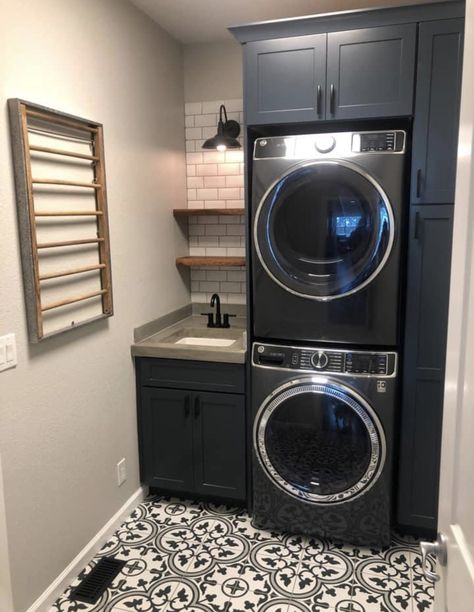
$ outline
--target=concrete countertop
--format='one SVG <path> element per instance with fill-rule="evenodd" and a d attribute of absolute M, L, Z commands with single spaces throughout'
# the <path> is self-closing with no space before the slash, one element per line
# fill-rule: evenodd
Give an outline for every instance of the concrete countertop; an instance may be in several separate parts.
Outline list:
<path fill-rule="evenodd" d="M 231 305 L 222 305 L 222 313 L 227 312 L 239 315 L 230 319 L 231 328 L 207 328 L 207 318 L 194 313 L 201 312 L 207 306 L 198 305 L 191 307 L 185 307 L 153 322 L 136 329 L 134 334 L 135 340 L 131 347 L 132 357 L 147 357 L 192 360 L 231 363 L 245 363 L 246 355 L 246 319 L 242 308 L 237 309 Z M 235 342 L 227 347 L 197 345 L 175 344 L 180 338 L 194 337 L 231 339 Z"/>

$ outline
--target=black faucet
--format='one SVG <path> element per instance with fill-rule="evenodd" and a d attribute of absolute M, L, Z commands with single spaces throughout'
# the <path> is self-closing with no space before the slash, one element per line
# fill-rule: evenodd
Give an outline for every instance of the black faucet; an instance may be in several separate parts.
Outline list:
<path fill-rule="evenodd" d="M 214 293 L 211 298 L 210 302 L 210 306 L 212 309 L 215 305 L 216 307 L 215 320 L 214 326 L 218 328 L 222 327 L 221 314 L 221 307 L 220 298 L 218 294 Z"/>
<path fill-rule="evenodd" d="M 215 317 L 213 312 L 202 313 L 203 316 L 207 316 L 208 320 L 207 327 L 212 328 L 230 328 L 229 317 L 235 317 L 236 315 L 225 313 L 221 317 L 221 308 L 220 297 L 216 293 L 212 295 L 210 302 L 210 306 L 212 309 L 216 305 L 216 310 Z"/>

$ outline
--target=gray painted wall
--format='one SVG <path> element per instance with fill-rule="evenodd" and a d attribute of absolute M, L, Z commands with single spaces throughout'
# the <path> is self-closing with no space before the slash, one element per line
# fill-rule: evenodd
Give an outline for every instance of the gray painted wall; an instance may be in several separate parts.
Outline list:
<path fill-rule="evenodd" d="M 126 0 L 23 0 L 19 2 L 0 0 L 0 209 L 2 236 L 0 243 L 0 334 L 16 333 L 19 362 L 17 368 L 0 373 L 0 448 L 15 612 L 23 612 L 139 487 L 133 363 L 129 355 L 133 328 L 186 303 L 190 296 L 185 280 L 177 273 L 174 260 L 177 251 L 185 252 L 170 209 L 185 206 L 184 115 L 182 53 L 180 45 Z M 19 97 L 104 123 L 115 311 L 114 317 L 33 346 L 27 342 L 6 102 L 8 97 Z M 128 480 L 118 489 L 116 482 L 116 463 L 123 457 L 127 458 Z"/>
<path fill-rule="evenodd" d="M 184 46 L 184 89 L 186 102 L 196 102 L 217 100 L 238 99 L 243 97 L 242 82 L 242 53 L 240 44 L 235 41 L 225 42 L 188 44 Z"/>

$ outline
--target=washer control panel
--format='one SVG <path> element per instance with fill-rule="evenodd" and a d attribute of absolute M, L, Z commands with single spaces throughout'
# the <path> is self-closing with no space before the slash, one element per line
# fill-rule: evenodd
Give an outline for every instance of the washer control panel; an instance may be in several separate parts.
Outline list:
<path fill-rule="evenodd" d="M 282 345 L 274 345 L 259 343 L 253 343 L 252 363 L 258 366 L 309 372 L 322 372 L 343 374 L 354 376 L 392 377 L 396 375 L 397 357 L 396 352 L 381 352 L 341 350 L 321 348 L 297 347 Z"/>

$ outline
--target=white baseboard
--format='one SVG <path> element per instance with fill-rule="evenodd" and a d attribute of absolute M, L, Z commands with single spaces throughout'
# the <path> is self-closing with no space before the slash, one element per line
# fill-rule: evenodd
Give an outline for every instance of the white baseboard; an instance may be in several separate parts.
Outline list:
<path fill-rule="evenodd" d="M 26 612 L 47 612 L 55 601 L 65 590 L 83 568 L 100 549 L 107 540 L 136 506 L 145 498 L 148 492 L 146 487 L 140 487 L 110 519 L 90 541 L 86 545 L 63 571 L 37 599 L 28 609 Z"/>

